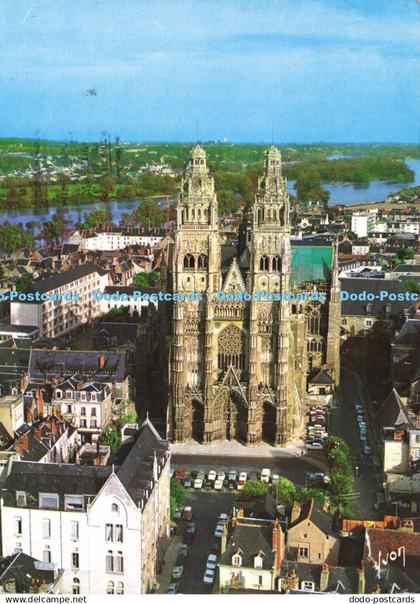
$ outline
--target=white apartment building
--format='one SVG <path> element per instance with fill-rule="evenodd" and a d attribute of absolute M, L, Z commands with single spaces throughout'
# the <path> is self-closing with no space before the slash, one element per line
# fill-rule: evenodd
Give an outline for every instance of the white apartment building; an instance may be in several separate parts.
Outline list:
<path fill-rule="evenodd" d="M 134 228 L 129 228 L 116 230 L 111 228 L 106 230 L 85 232 L 76 231 L 69 239 L 69 243 L 76 243 L 80 245 L 82 250 L 103 251 L 111 251 L 120 250 L 130 246 L 144 245 L 152 249 L 158 246 L 164 237 L 166 233 L 158 227 L 147 229 L 140 227 Z"/>
<path fill-rule="evenodd" d="M 11 323 L 15 325 L 30 325 L 38 327 L 40 337 L 58 337 L 96 318 L 101 314 L 101 304 L 92 296 L 95 290 L 103 291 L 108 284 L 108 273 L 92 263 L 86 263 L 69 271 L 55 274 L 49 277 L 37 280 L 30 285 L 20 298 L 15 299 L 11 298 L 10 309 L 10 315 Z M 41 299 L 31 300 L 31 294 Z"/>
<path fill-rule="evenodd" d="M 146 420 L 139 430 L 128 453 L 120 466 L 98 466 L 25 462 L 10 460 L 4 472 L 1 505 L 2 540 L 3 557 L 19 551 L 39 559 L 45 563 L 63 571 L 62 592 L 78 594 L 139 594 L 148 592 L 156 580 L 156 567 L 163 558 L 169 536 L 170 456 L 167 442 L 161 439 L 150 422 Z"/>
<path fill-rule="evenodd" d="M 358 238 L 363 238 L 368 237 L 370 233 L 374 230 L 377 219 L 377 209 L 376 211 L 366 212 L 356 212 L 352 214 L 351 221 L 351 231 L 355 233 Z"/>
<path fill-rule="evenodd" d="M 153 288 L 134 286 L 109 286 L 105 288 L 100 300 L 102 313 L 106 314 L 111 310 L 123 307 L 127 307 L 131 315 L 135 312 L 141 313 L 143 308 L 147 308 L 151 303 L 157 308 L 159 302 L 153 299 L 151 300 L 147 297 L 159 293 L 159 288 Z M 140 291 L 142 295 L 140 296 Z"/>
<path fill-rule="evenodd" d="M 111 388 L 107 383 L 91 381 L 87 382 L 80 381 L 76 375 L 56 385 L 53 394 L 53 402 L 60 413 L 77 428 L 81 444 L 90 443 L 99 435 L 101 431 L 109 422 L 111 418 L 112 404 L 112 399 Z"/>

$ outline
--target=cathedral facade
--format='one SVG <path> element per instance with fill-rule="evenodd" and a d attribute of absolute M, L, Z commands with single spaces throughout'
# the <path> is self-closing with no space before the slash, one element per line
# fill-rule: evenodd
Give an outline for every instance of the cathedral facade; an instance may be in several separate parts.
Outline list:
<path fill-rule="evenodd" d="M 237 244 L 223 242 L 219 230 L 218 206 L 213 177 L 209 174 L 205 150 L 197 144 L 191 151 L 176 206 L 176 227 L 162 267 L 162 286 L 177 299 L 167 306 L 167 368 L 168 384 L 167 429 L 169 438 L 176 443 L 194 439 L 206 443 L 233 438 L 251 446 L 264 440 L 274 445 L 283 445 L 301 436 L 308 398 L 308 381 L 327 382 L 325 388 L 337 387 L 339 378 L 340 314 L 340 292 L 336 254 L 331 247 L 321 249 L 293 248 L 290 237 L 290 202 L 282 171 L 280 150 L 273 146 L 265 152 L 263 176 L 259 180 L 254 202 L 245 212 Z"/>

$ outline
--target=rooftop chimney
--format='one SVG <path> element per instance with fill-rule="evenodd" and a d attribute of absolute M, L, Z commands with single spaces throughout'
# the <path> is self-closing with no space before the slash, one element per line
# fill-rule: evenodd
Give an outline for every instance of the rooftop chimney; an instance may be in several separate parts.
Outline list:
<path fill-rule="evenodd" d="M 99 368 L 102 369 L 104 367 L 105 363 L 105 357 L 103 353 L 102 352 L 99 358 Z"/>
<path fill-rule="evenodd" d="M 34 429 L 34 436 L 38 442 L 41 442 L 41 437 L 42 439 L 41 432 L 41 428 L 39 426 L 35 426 Z"/>
<path fill-rule="evenodd" d="M 42 389 L 39 388 L 37 391 L 37 410 L 39 418 L 44 416 L 44 404 L 43 393 Z"/>
<path fill-rule="evenodd" d="M 324 593 L 327 589 L 329 584 L 329 567 L 327 564 L 323 564 L 321 573 L 320 578 L 320 591 Z"/>
<path fill-rule="evenodd" d="M 280 525 L 278 519 L 276 519 L 272 532 L 272 548 L 275 553 L 275 558 L 274 567 L 275 571 L 279 571 L 284 558 L 284 538 L 282 530 Z"/>
<path fill-rule="evenodd" d="M 365 583 L 366 585 L 364 568 L 363 566 L 359 569 L 358 574 L 358 594 L 364 594 L 365 592 Z"/>
<path fill-rule="evenodd" d="M 22 434 L 15 442 L 14 445 L 15 449 L 18 453 L 22 453 L 29 450 L 29 446 L 28 437 L 26 434 Z"/>
<path fill-rule="evenodd" d="M 291 514 L 291 518 L 290 523 L 293 524 L 299 517 L 301 512 L 301 508 L 300 504 L 296 501 L 294 501 L 292 510 Z"/>

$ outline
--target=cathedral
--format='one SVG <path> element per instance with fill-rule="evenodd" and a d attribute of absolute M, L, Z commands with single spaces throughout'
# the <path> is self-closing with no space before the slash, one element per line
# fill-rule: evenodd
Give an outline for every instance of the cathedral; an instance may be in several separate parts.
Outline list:
<path fill-rule="evenodd" d="M 162 287 L 175 299 L 166 305 L 167 436 L 176 443 L 192 439 L 205 443 L 223 440 L 237 440 L 250 446 L 265 441 L 276 446 L 283 446 L 301 436 L 307 406 L 336 390 L 339 381 L 340 339 L 340 293 L 336 247 L 329 245 L 308 245 L 290 238 L 291 209 L 279 149 L 272 145 L 264 154 L 264 173 L 259 180 L 254 202 L 245 211 L 237 242 L 224 242 L 219 232 L 218 202 L 213 178 L 208 169 L 205 150 L 198 144 L 191 150 L 176 205 L 176 226 L 161 266 Z"/>

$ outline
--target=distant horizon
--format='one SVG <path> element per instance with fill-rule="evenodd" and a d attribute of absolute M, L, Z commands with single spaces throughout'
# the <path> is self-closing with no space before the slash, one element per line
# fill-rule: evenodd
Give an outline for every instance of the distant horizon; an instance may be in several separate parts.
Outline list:
<path fill-rule="evenodd" d="M 214 139 L 202 140 L 125 140 L 120 139 L 119 143 L 125 145 L 129 144 L 136 145 L 142 144 L 149 145 L 167 144 L 168 145 L 193 145 L 197 144 L 204 145 L 213 144 L 265 146 L 275 145 L 280 147 L 285 145 L 298 146 L 379 146 L 387 145 L 394 146 L 420 146 L 420 143 L 416 141 L 411 142 L 389 141 L 365 141 L 361 142 L 335 141 L 318 141 L 308 142 L 286 141 L 281 142 L 275 141 L 266 141 L 256 142 L 244 141 L 216 140 Z M 0 141 L 10 140 L 23 141 L 32 141 L 40 143 L 44 142 L 66 144 L 91 144 L 104 142 L 105 138 L 89 139 L 91 140 L 73 139 L 47 138 L 45 137 L 39 138 L 31 136 L 6 136 L 0 136 Z M 115 134 L 110 141 L 111 145 L 115 144 Z"/>

